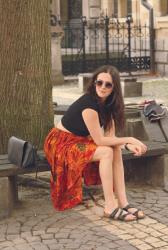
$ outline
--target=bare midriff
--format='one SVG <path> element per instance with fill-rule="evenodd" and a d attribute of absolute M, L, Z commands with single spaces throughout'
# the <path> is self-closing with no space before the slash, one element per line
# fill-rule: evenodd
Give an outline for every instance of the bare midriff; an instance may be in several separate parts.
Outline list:
<path fill-rule="evenodd" d="M 56 127 L 61 130 L 66 132 L 71 133 L 70 131 L 69 131 L 63 126 L 61 121 L 60 120 Z"/>

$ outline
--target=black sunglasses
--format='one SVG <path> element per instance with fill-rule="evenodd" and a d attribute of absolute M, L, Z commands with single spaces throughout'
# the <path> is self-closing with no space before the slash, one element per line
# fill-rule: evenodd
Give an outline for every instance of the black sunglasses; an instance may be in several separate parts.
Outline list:
<path fill-rule="evenodd" d="M 102 83 L 104 83 L 105 88 L 110 89 L 113 87 L 113 83 L 109 82 L 106 82 L 102 80 L 95 80 L 95 84 L 100 87 L 104 84 Z"/>

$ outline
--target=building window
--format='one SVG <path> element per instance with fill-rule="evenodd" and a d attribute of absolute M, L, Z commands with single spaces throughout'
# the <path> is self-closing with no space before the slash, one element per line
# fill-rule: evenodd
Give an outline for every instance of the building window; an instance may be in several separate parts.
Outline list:
<path fill-rule="evenodd" d="M 129 15 L 132 16 L 132 0 L 122 1 L 124 0 L 113 0 L 113 16 L 116 17 L 125 17 Z"/>
<path fill-rule="evenodd" d="M 132 15 L 132 0 L 127 0 L 127 15 L 133 16 Z"/>
<path fill-rule="evenodd" d="M 118 0 L 114 0 L 113 5 L 113 17 L 118 17 Z"/>
<path fill-rule="evenodd" d="M 168 0 L 160 0 L 161 16 L 165 16 L 168 15 Z"/>
<path fill-rule="evenodd" d="M 69 0 L 69 7 L 68 5 L 69 13 L 69 19 L 76 19 L 81 18 L 82 14 L 82 0 Z"/>

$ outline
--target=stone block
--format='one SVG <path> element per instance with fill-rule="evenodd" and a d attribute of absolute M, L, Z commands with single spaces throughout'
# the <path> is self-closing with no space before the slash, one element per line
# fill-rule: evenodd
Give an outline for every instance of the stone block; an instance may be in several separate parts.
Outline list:
<path fill-rule="evenodd" d="M 15 204 L 18 200 L 18 191 L 17 187 L 16 178 L 15 176 L 10 176 L 12 177 L 1 177 L 0 180 L 0 218 L 2 218 L 6 217 L 10 215 Z"/>
<path fill-rule="evenodd" d="M 97 16 L 100 16 L 100 8 L 98 7 L 94 7 L 90 8 L 90 18 L 97 18 Z"/>
<path fill-rule="evenodd" d="M 164 40 L 164 50 L 168 52 L 168 36 L 167 39 Z M 168 34 L 167 33 L 167 35 L 168 35 Z"/>
<path fill-rule="evenodd" d="M 164 52 L 166 51 L 162 51 L 158 52 L 158 50 L 155 54 L 155 61 L 158 62 L 163 63 L 167 63 L 167 55 L 168 53 Z"/>
<path fill-rule="evenodd" d="M 98 6 L 99 8 L 100 4 L 100 0 L 89 0 L 89 4 L 90 8 L 92 6 Z"/>
<path fill-rule="evenodd" d="M 154 186 L 159 186 L 163 187 L 165 186 L 164 182 L 165 168 L 165 155 L 161 155 L 163 156 L 151 157 L 150 157 L 148 161 L 146 163 L 146 173 L 147 183 Z"/>
<path fill-rule="evenodd" d="M 165 65 L 163 64 L 157 63 L 156 66 L 156 72 L 160 74 L 162 76 L 166 75 L 165 74 Z"/>
<path fill-rule="evenodd" d="M 165 154 L 164 157 L 164 188 L 167 192 L 168 190 L 168 154 Z"/>
<path fill-rule="evenodd" d="M 129 79 L 125 79 L 124 82 L 121 83 L 123 97 L 137 97 L 142 96 L 142 82 L 138 82 L 137 83 L 136 78 L 127 78 Z"/>
<path fill-rule="evenodd" d="M 88 84 L 91 79 L 92 75 L 92 73 L 85 73 L 83 74 L 79 74 L 78 77 L 78 85 L 81 92 L 85 92 L 87 88 Z"/>
<path fill-rule="evenodd" d="M 166 64 L 165 67 L 165 76 L 168 76 L 168 64 Z"/>
<path fill-rule="evenodd" d="M 155 42 L 155 46 L 156 52 L 158 50 L 162 50 L 160 51 L 164 50 L 164 40 L 160 40 L 162 39 L 158 40 L 158 38 Z"/>
<path fill-rule="evenodd" d="M 138 118 L 129 118 L 127 119 L 126 120 L 126 135 L 129 136 L 134 137 L 141 140 L 147 140 L 147 136 L 144 130 L 144 128 L 142 124 L 142 121 Z"/>
<path fill-rule="evenodd" d="M 155 156 L 143 158 L 134 159 L 125 161 L 124 163 L 125 171 L 125 180 L 128 182 L 139 184 L 148 184 L 154 186 L 166 187 L 168 188 L 166 185 L 167 181 L 167 177 L 165 177 L 165 168 L 168 168 L 165 164 L 165 162 L 164 155 L 160 156 Z"/>

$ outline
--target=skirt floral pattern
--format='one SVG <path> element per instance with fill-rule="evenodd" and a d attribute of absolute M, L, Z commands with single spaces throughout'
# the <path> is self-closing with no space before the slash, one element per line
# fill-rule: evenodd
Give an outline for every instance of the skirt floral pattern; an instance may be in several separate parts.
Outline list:
<path fill-rule="evenodd" d="M 82 202 L 82 184 L 84 179 L 85 185 L 96 185 L 101 184 L 99 173 L 98 162 L 90 162 L 91 159 L 97 147 L 91 138 L 87 137 L 77 136 L 71 133 L 65 132 L 60 130 L 54 127 L 49 133 L 45 140 L 44 147 L 45 154 L 48 161 L 51 167 L 51 197 L 53 204 L 56 209 L 61 210 L 71 208 L 78 204 Z"/>

